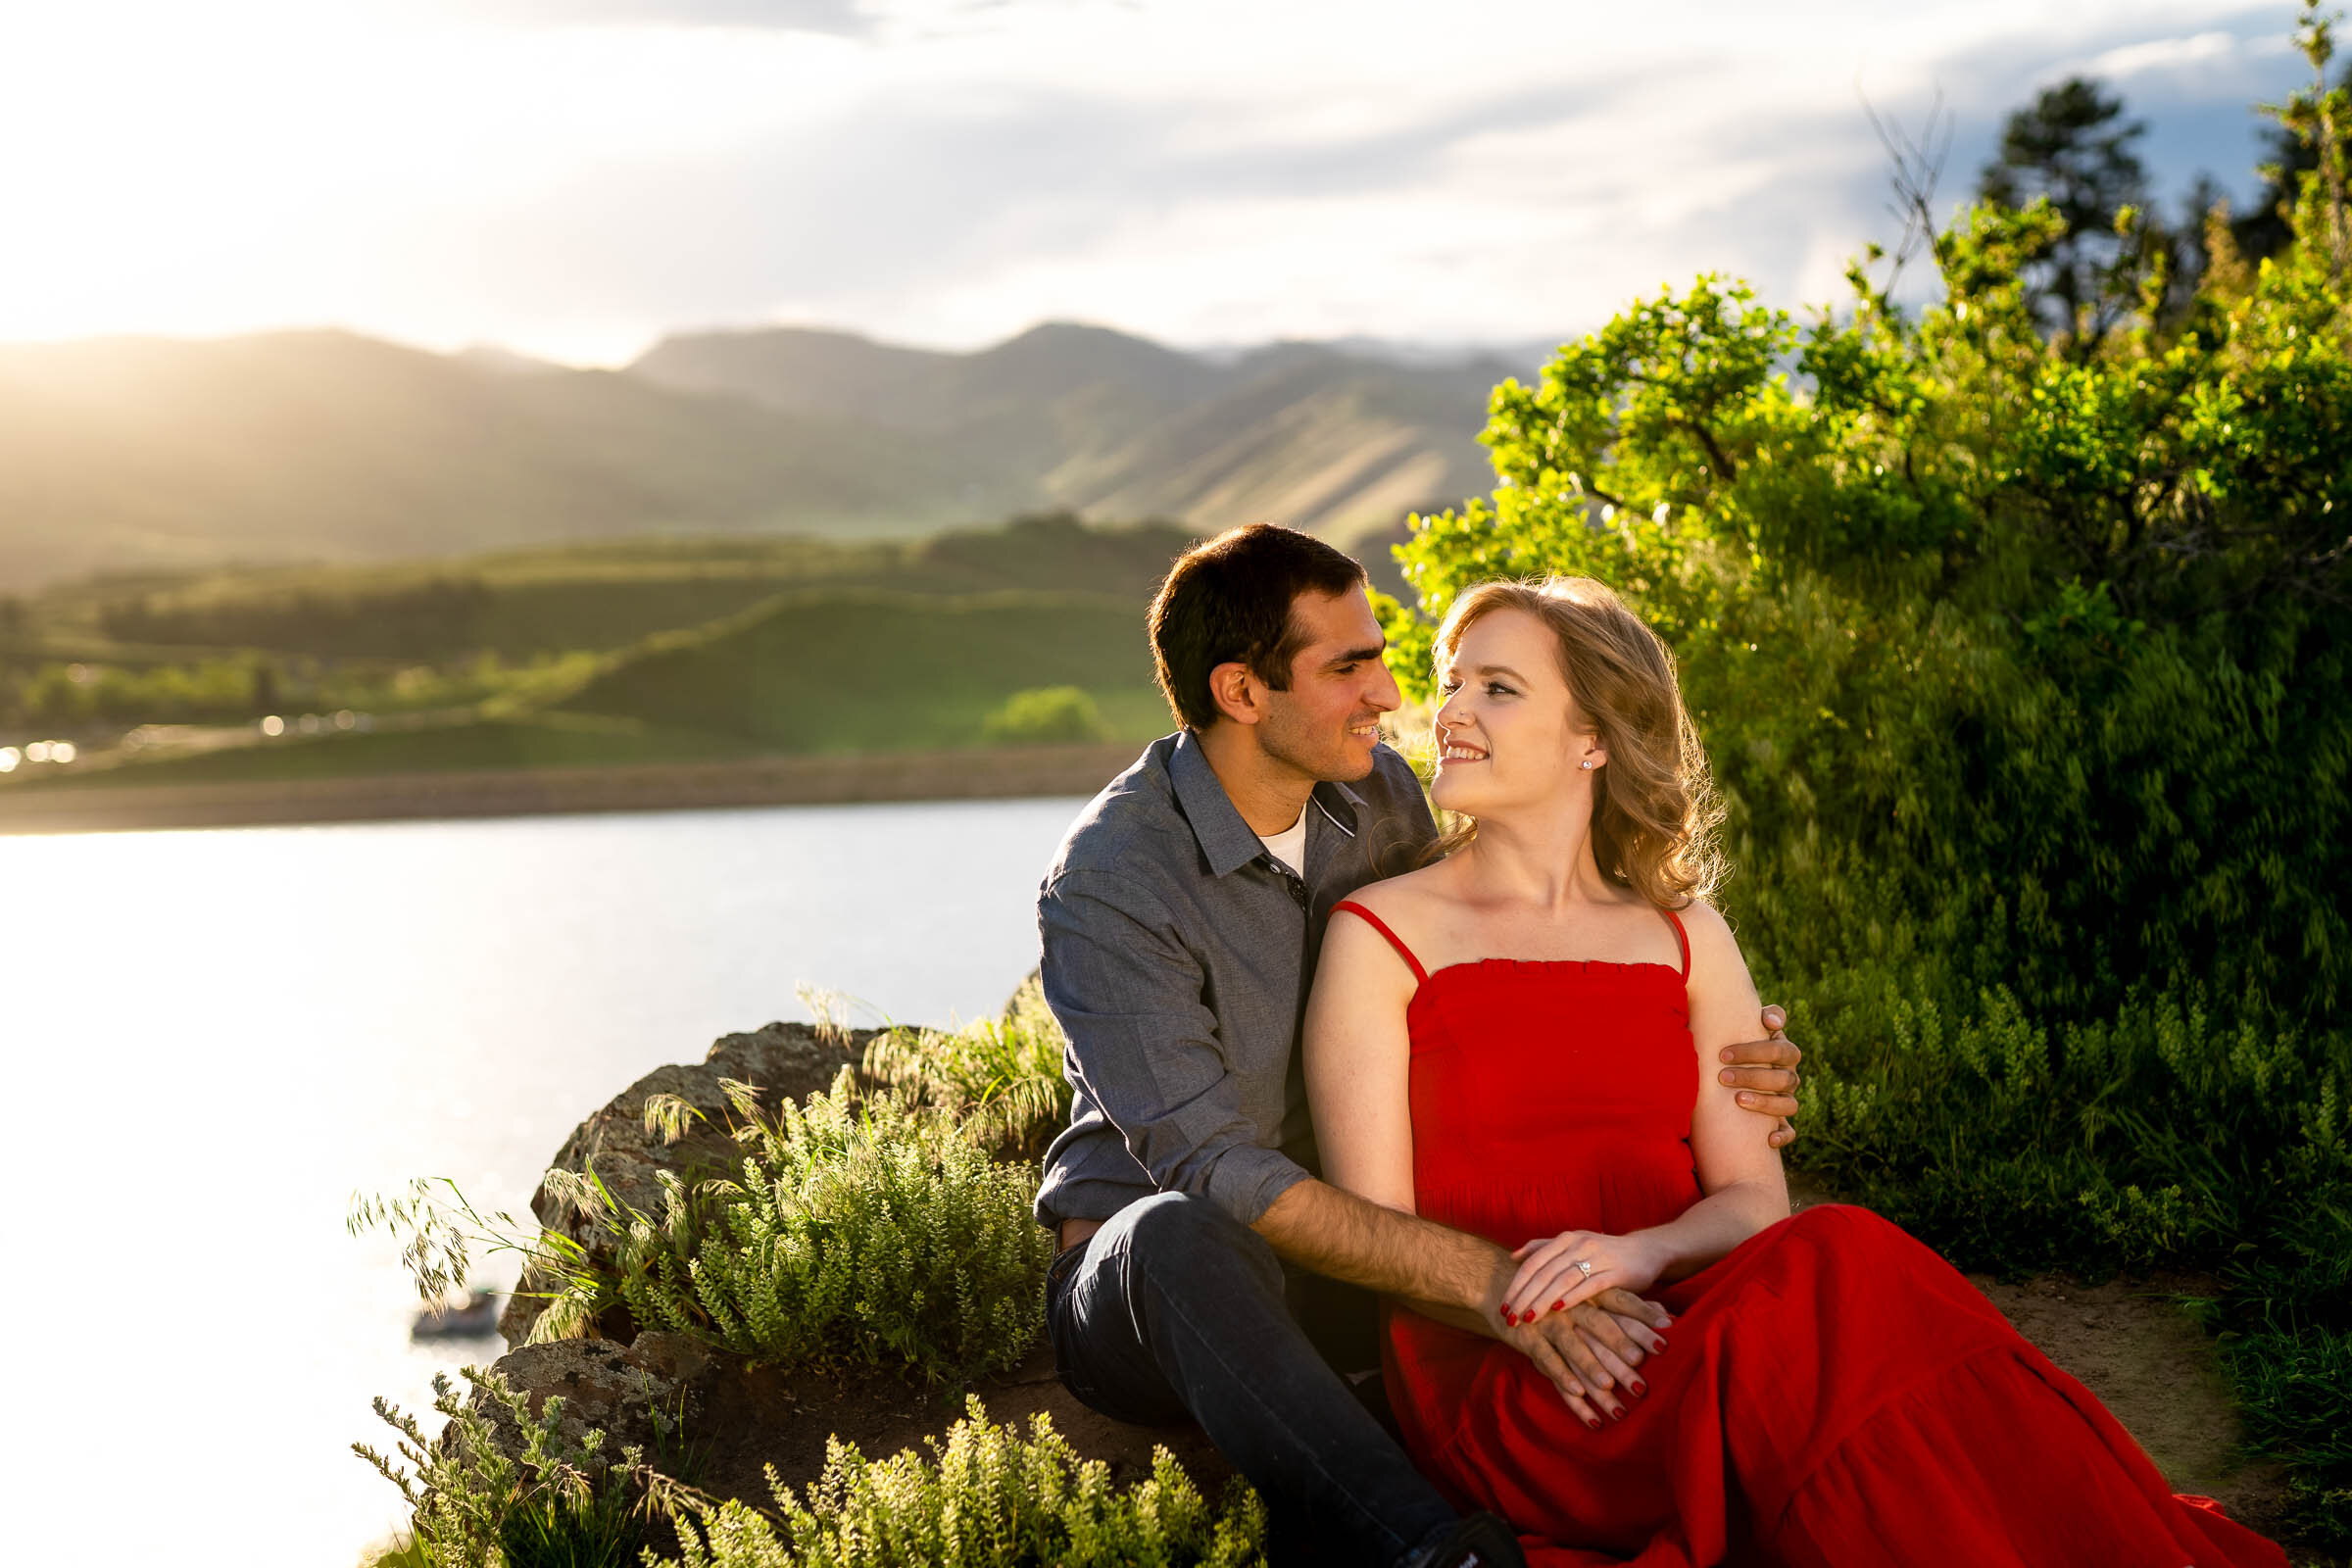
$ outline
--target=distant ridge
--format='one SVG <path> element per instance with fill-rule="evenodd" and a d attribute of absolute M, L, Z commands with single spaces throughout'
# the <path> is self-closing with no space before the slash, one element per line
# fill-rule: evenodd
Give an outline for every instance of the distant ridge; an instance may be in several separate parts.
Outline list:
<path fill-rule="evenodd" d="M 645 533 L 792 531 L 836 537 L 913 536 L 1034 511 L 1065 509 L 1096 518 L 1163 517 L 1201 531 L 1267 517 L 1347 542 L 1392 525 L 1404 511 L 1485 491 L 1490 473 L 1476 441 L 1491 385 L 1525 366 L 1442 355 L 1411 365 L 1363 345 L 1280 344 L 1208 356 L 1100 326 L 1051 321 L 984 350 L 958 354 L 889 345 L 845 332 L 786 327 L 678 334 L 619 372 L 563 368 L 485 346 L 448 357 L 338 331 L 280 332 L 208 341 L 125 338 L 0 347 L 0 595 L 93 571 L 197 568 L 231 561 L 382 561 Z"/>

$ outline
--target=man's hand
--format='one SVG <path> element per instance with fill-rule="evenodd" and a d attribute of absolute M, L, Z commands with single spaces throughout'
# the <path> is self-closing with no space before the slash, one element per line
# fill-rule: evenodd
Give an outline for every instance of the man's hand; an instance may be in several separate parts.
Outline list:
<path fill-rule="evenodd" d="M 1719 1055 L 1726 1065 L 1719 1073 L 1719 1083 L 1741 1091 L 1737 1098 L 1742 1107 L 1779 1120 L 1767 1139 L 1772 1149 L 1784 1148 L 1797 1137 L 1790 1119 L 1799 1112 L 1795 1093 L 1799 1080 L 1796 1068 L 1803 1053 L 1785 1036 L 1786 1013 L 1778 1004 L 1763 1007 L 1760 1021 L 1768 1038 L 1726 1047 Z"/>
<path fill-rule="evenodd" d="M 1528 1355 L 1556 1388 L 1573 1412 L 1592 1430 L 1602 1430 L 1602 1415 L 1622 1420 L 1628 1412 L 1627 1397 L 1642 1397 L 1647 1389 L 1636 1370 L 1646 1355 L 1665 1347 L 1659 1335 L 1672 1321 L 1663 1307 L 1624 1291 L 1612 1290 L 1564 1312 L 1545 1312 L 1502 1331 L 1500 1341 Z"/>

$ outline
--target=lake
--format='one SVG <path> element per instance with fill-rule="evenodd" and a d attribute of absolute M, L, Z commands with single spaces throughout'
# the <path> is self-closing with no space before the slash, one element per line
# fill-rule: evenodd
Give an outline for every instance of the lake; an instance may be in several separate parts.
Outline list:
<path fill-rule="evenodd" d="M 232 1561 L 258 1568 L 341 1568 L 402 1519 L 399 1494 L 347 1449 L 354 1440 L 390 1447 L 370 1396 L 424 1410 L 433 1372 L 496 1357 L 498 1341 L 411 1345 L 415 1294 L 387 1238 L 344 1235 L 349 1197 L 448 1175 L 480 1203 L 523 1214 L 540 1170 L 577 1121 L 655 1065 L 698 1059 L 715 1036 L 809 1013 L 795 998 L 804 980 L 862 1000 L 851 1021 L 943 1023 L 993 1013 L 1035 962 L 1034 889 L 1080 800 L 1022 800 L 0 839 L 0 941 L 18 1195 L 1 1325 L 14 1361 L 0 1438 L 15 1560 L 72 1564 Z M 513 1265 L 502 1257 L 479 1272 L 504 1285 Z"/>

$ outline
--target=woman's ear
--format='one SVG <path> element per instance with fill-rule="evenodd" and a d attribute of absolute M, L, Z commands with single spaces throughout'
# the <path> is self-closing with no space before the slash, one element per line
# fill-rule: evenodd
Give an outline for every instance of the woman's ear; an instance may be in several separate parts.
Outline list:
<path fill-rule="evenodd" d="M 1578 736 L 1576 754 L 1579 767 L 1583 770 L 1597 771 L 1605 765 L 1608 760 L 1608 750 L 1604 741 L 1596 733 Z"/>

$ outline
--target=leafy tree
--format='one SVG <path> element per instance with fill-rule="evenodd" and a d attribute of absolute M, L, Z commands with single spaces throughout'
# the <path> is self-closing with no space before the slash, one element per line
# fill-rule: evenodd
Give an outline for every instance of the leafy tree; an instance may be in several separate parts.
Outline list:
<path fill-rule="evenodd" d="M 2145 133 L 2145 122 L 2124 119 L 2124 102 L 2088 78 L 2073 77 L 2040 93 L 2033 104 L 2010 115 L 1997 155 L 1980 175 L 1980 198 L 2014 211 L 2046 199 L 2062 225 L 2028 270 L 2027 302 L 2053 333 L 2094 341 L 2114 325 L 2116 301 L 2108 284 L 2111 273 L 2141 263 L 2145 239 L 2119 238 L 2118 222 L 2128 210 L 2143 210 L 2147 200 L 2147 174 L 2132 145 Z"/>
<path fill-rule="evenodd" d="M 2110 328 L 2047 342 L 2048 257 L 2071 230 L 2056 201 L 1977 206 L 1935 238 L 1944 297 L 1909 312 L 1854 269 L 1850 304 L 1803 323 L 1721 277 L 1634 305 L 1554 359 L 1535 385 L 1497 388 L 1486 436 L 1498 477 L 1493 496 L 1416 522 L 1398 557 L 1419 603 L 1388 613 L 1408 666 L 1461 588 L 1493 576 L 1580 571 L 1610 582 L 1668 639 L 1723 790 L 1734 879 L 1724 899 L 1767 993 L 1795 1000 L 1811 1040 L 1803 1159 L 1970 1265 L 2013 1269 L 2191 1265 L 2223 1271 L 2229 1352 L 2264 1443 L 2290 1459 L 2315 1528 L 2352 1542 L 2352 1387 L 2316 1384 L 2310 1369 L 2352 1364 L 2352 1208 L 2351 910 L 2335 893 L 2352 872 L 2352 270 L 2342 92 L 2320 79 L 2278 112 L 2318 145 L 2291 211 L 2292 243 L 2255 269 L 2219 233 L 2214 263 L 2169 326 L 2160 271 L 2078 270 L 2080 318 Z M 2300 37 L 2318 72 L 2327 66 L 2327 25 L 2308 9 Z M 2097 149 L 2103 110 L 2074 144 Z"/>

